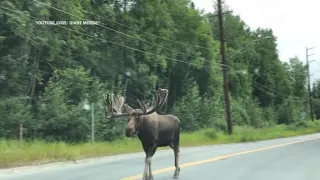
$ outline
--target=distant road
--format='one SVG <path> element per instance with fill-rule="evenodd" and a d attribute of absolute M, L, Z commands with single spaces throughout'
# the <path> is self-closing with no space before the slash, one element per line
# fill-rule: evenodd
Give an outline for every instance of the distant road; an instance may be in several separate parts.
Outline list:
<path fill-rule="evenodd" d="M 289 138 L 285 138 L 249 143 L 242 143 L 210 146 L 189 148 L 181 148 L 181 170 L 179 179 L 184 180 L 286 180 L 320 180 L 320 133 L 309 135 Z M 141 174 L 144 168 L 144 153 L 136 153 L 83 161 L 76 164 L 72 163 L 61 163 L 34 168 L 25 168 L 12 171 L 4 170 L 0 171 L 0 180 L 133 180 L 142 179 Z M 174 156 L 172 150 L 164 150 L 162 151 L 157 151 L 152 160 L 152 166 L 155 180 L 171 180 L 173 174 Z"/>

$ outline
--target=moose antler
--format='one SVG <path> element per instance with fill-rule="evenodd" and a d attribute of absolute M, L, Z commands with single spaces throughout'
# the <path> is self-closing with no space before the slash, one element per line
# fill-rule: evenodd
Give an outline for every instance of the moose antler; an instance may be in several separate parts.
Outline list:
<path fill-rule="evenodd" d="M 131 114 L 127 112 L 129 111 L 133 110 L 131 107 L 126 104 L 124 104 L 125 100 L 125 97 L 119 95 L 114 98 L 114 95 L 112 94 L 110 94 L 105 98 L 104 103 L 106 107 L 106 111 L 109 113 L 105 116 L 107 116 L 107 118 L 118 117 L 127 116 Z M 122 111 L 123 107 L 126 111 L 126 113 L 123 113 Z M 114 114 L 114 109 L 117 112 L 115 113 Z"/>
<path fill-rule="evenodd" d="M 124 103 L 125 101 L 125 97 L 119 95 L 115 97 L 112 93 L 105 98 L 104 103 L 106 107 L 106 117 L 108 118 L 117 117 L 130 116 L 131 114 L 140 115 L 147 115 L 152 113 L 156 111 L 160 108 L 162 108 L 163 104 L 167 101 L 168 93 L 170 92 L 166 89 L 162 89 L 160 88 L 156 91 L 154 91 L 154 94 L 156 102 L 155 103 L 151 110 L 147 110 L 151 108 L 149 108 L 150 102 L 146 104 L 142 104 L 138 98 L 137 100 L 140 106 L 140 110 L 131 108 L 130 106 Z M 122 112 L 122 109 L 124 109 L 124 112 Z"/>
<path fill-rule="evenodd" d="M 150 114 L 156 111 L 163 106 L 163 105 L 166 101 L 168 96 L 169 91 L 167 89 L 163 89 L 159 88 L 155 93 L 154 91 L 154 94 L 156 102 L 153 108 L 152 109 L 147 111 L 146 104 L 142 104 L 138 98 L 137 100 L 138 102 L 142 111 L 142 114 L 145 115 Z"/>
<path fill-rule="evenodd" d="M 157 92 L 160 96 L 162 99 L 161 103 L 159 105 L 159 109 L 161 109 L 165 102 L 166 103 L 168 98 L 168 94 L 170 92 L 166 89 L 164 89 L 158 88 Z"/>
<path fill-rule="evenodd" d="M 124 104 L 123 107 L 125 110 L 125 112 L 131 112 L 135 110 L 127 104 Z"/>
<path fill-rule="evenodd" d="M 147 113 L 146 106 L 144 103 L 143 105 L 139 99 L 137 99 L 138 102 L 143 113 L 144 114 L 146 114 Z"/>

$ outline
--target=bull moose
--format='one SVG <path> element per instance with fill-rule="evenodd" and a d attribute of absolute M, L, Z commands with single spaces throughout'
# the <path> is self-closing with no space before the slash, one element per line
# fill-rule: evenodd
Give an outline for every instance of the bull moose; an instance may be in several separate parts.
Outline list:
<path fill-rule="evenodd" d="M 117 96 L 115 99 L 112 95 L 108 95 L 104 102 L 106 106 L 106 114 L 107 118 L 128 117 L 128 122 L 127 127 L 125 130 L 125 137 L 132 137 L 137 135 L 141 142 L 146 155 L 145 160 L 145 167 L 143 175 L 143 180 L 149 180 L 153 179 L 151 167 L 151 159 L 155 153 L 158 147 L 164 147 L 169 146 L 173 149 L 175 158 L 175 171 L 173 176 L 174 180 L 178 178 L 180 172 L 179 161 L 180 151 L 179 147 L 180 135 L 180 120 L 176 116 L 172 115 L 161 115 L 157 113 L 159 109 L 163 106 L 167 99 L 169 91 L 166 89 L 162 89 L 160 88 L 156 91 L 154 91 L 155 101 L 155 105 L 150 107 L 146 104 L 142 104 L 138 98 L 137 100 L 140 106 L 140 109 L 132 109 L 129 105 L 125 104 L 125 98 L 122 96 Z"/>

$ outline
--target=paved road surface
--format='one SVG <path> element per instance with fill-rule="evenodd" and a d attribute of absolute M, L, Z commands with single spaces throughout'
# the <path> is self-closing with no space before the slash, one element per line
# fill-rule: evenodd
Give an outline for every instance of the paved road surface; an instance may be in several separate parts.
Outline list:
<path fill-rule="evenodd" d="M 320 162 L 320 134 L 313 134 L 304 136 L 263 141 L 252 143 L 242 143 L 190 148 L 185 148 L 181 149 L 181 167 L 180 180 L 217 180 L 221 179 L 226 180 L 291 180 L 320 180 L 320 174 L 319 168 Z M 80 162 L 78 164 L 70 163 L 63 163 L 52 165 L 48 165 L 43 167 L 19 169 L 12 172 L 4 171 L 0 171 L 0 179 L 3 180 L 128 180 L 141 179 L 141 174 L 144 168 L 144 153 L 135 153 L 137 154 L 123 155 Z M 174 158 L 172 150 L 166 150 L 162 151 L 157 151 L 152 160 L 152 166 L 155 180 L 168 180 L 172 179 L 173 172 Z"/>

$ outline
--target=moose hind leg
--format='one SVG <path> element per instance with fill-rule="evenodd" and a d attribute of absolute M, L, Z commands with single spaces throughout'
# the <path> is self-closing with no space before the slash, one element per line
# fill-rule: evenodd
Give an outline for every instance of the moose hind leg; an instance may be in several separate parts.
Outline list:
<path fill-rule="evenodd" d="M 179 160 L 180 154 L 179 146 L 178 146 L 174 148 L 175 163 L 175 167 L 176 167 L 173 178 L 176 179 L 178 179 L 180 172 Z"/>
<path fill-rule="evenodd" d="M 179 158 L 180 154 L 179 145 L 170 144 L 169 146 L 173 149 L 174 153 L 175 161 L 175 166 L 176 168 L 174 173 L 173 178 L 176 179 L 178 178 L 180 171 L 179 162 Z"/>

